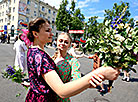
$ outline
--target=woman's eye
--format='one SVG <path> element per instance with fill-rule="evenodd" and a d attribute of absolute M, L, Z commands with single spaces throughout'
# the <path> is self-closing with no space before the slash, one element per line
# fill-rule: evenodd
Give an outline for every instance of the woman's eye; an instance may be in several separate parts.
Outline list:
<path fill-rule="evenodd" d="M 46 32 L 50 32 L 49 28 L 47 31 L 46 29 Z"/>
<path fill-rule="evenodd" d="M 58 41 L 61 43 L 64 41 L 62 39 Z"/>
<path fill-rule="evenodd" d="M 65 41 L 66 44 L 68 44 L 68 41 Z"/>
<path fill-rule="evenodd" d="M 52 30 L 49 28 L 44 31 L 49 32 Z"/>

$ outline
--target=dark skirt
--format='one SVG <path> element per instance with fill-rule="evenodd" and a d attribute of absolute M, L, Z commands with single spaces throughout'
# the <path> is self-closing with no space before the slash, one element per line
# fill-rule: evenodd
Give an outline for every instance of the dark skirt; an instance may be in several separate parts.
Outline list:
<path fill-rule="evenodd" d="M 25 102 L 57 102 L 56 95 L 55 93 L 41 94 L 34 92 L 30 87 L 30 89 L 26 97 Z"/>

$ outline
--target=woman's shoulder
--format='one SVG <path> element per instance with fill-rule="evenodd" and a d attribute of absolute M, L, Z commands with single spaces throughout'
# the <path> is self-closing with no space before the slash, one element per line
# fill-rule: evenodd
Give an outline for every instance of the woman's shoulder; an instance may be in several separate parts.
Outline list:
<path fill-rule="evenodd" d="M 67 53 L 66 59 L 70 59 L 74 58 L 71 54 Z"/>

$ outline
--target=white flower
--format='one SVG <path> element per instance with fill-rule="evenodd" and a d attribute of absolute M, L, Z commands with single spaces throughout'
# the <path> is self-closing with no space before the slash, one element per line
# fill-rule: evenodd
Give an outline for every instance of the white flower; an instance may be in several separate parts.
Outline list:
<path fill-rule="evenodd" d="M 125 40 L 125 38 L 119 34 L 116 34 L 115 37 L 115 39 L 120 41 L 121 42 Z"/>
<path fill-rule="evenodd" d="M 128 37 L 132 37 L 132 34 L 128 34 Z"/>
<path fill-rule="evenodd" d="M 113 34 L 115 34 L 119 32 L 117 30 L 113 30 Z"/>
<path fill-rule="evenodd" d="M 126 30 L 126 33 L 128 33 L 130 29 L 130 28 L 129 26 Z"/>
<path fill-rule="evenodd" d="M 108 52 L 108 48 L 100 48 L 99 51 L 102 52 L 107 53 Z"/>
<path fill-rule="evenodd" d="M 109 35 L 109 29 L 107 28 L 105 30 L 107 35 L 108 33 Z"/>
<path fill-rule="evenodd" d="M 112 53 L 115 53 L 121 55 L 121 54 L 123 51 L 123 50 L 120 46 L 116 46 L 115 48 L 114 46 Z"/>
<path fill-rule="evenodd" d="M 120 29 L 124 27 L 124 24 L 122 23 L 118 25 L 120 26 L 119 27 Z"/>
<path fill-rule="evenodd" d="M 131 25 L 126 23 L 124 27 L 125 28 L 129 27 Z"/>
<path fill-rule="evenodd" d="M 106 26 L 108 26 L 108 24 L 112 21 L 110 20 L 106 20 L 105 23 Z"/>
<path fill-rule="evenodd" d="M 118 60 L 122 57 L 117 56 L 113 57 L 117 60 Z"/>

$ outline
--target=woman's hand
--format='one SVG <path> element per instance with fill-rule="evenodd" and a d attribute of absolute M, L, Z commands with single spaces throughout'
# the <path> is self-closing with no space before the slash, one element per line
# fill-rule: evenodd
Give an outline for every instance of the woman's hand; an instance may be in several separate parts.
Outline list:
<path fill-rule="evenodd" d="M 104 76 L 99 74 L 100 75 L 92 74 L 92 76 L 89 82 L 91 84 L 90 88 L 93 88 L 94 86 L 94 88 L 101 84 L 101 83 L 104 79 Z"/>
<path fill-rule="evenodd" d="M 94 73 L 103 75 L 106 80 L 116 80 L 118 76 L 120 73 L 119 69 L 115 69 L 111 67 L 107 66 L 108 67 L 100 67 L 92 72 L 94 72 Z"/>

